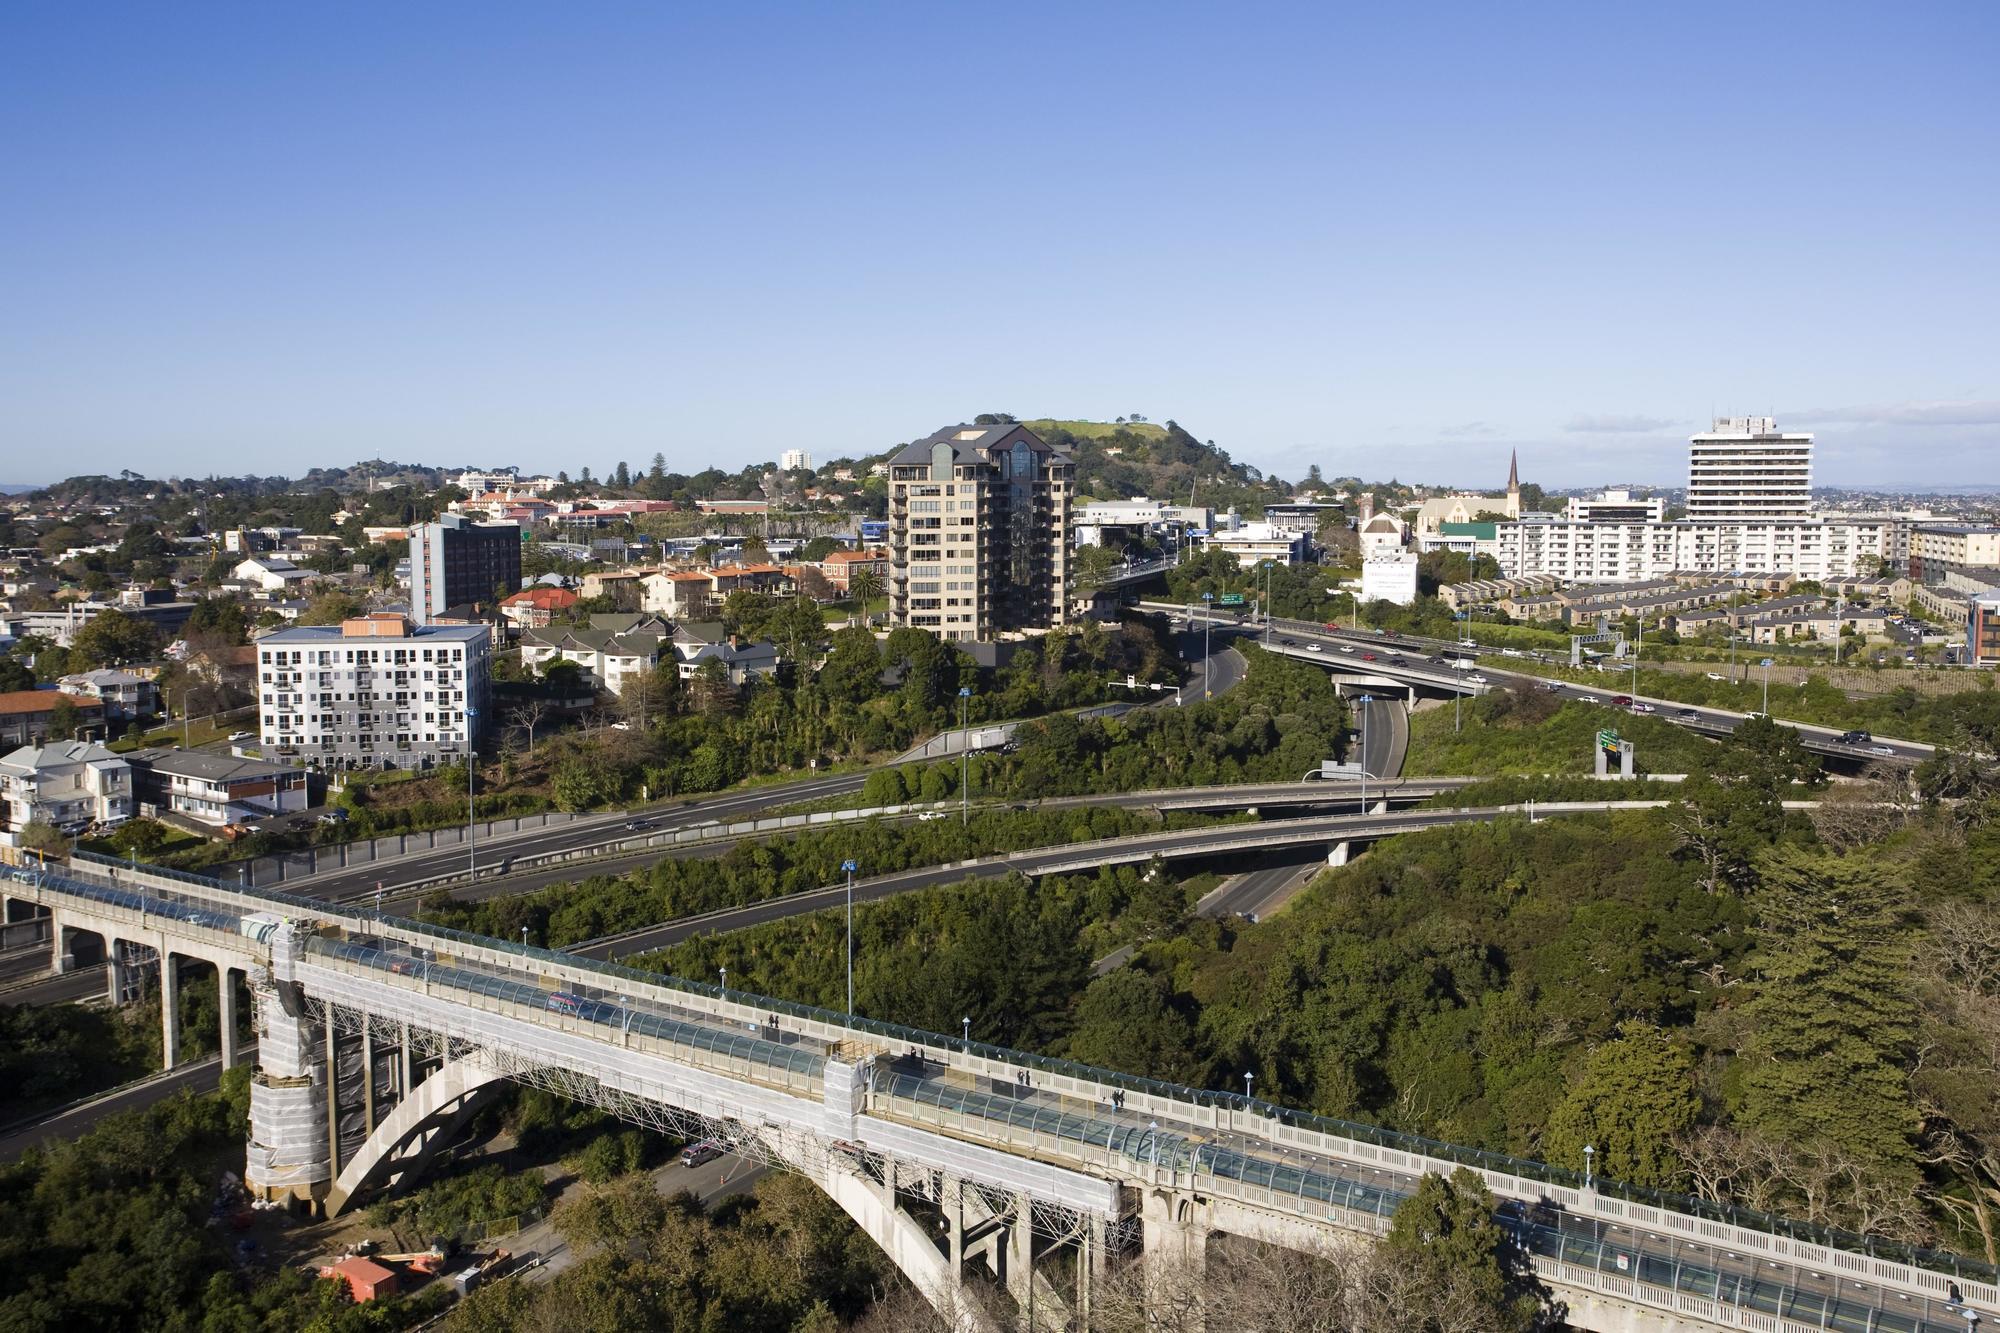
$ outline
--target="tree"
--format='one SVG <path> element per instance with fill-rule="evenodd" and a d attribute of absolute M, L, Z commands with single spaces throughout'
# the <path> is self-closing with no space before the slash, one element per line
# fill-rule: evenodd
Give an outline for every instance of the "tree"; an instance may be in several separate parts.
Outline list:
<path fill-rule="evenodd" d="M 1101 586 L 1110 573 L 1120 562 L 1119 554 L 1102 545 L 1088 545 L 1080 548 L 1076 553 L 1073 570 L 1074 587 L 1080 592 L 1088 593 Z"/>
<path fill-rule="evenodd" d="M 853 626 L 834 633 L 831 649 L 818 674 L 819 685 L 834 699 L 849 703 L 858 703 L 875 696 L 880 690 L 879 678 L 882 668 L 880 647 L 873 634 L 864 628 Z"/>
<path fill-rule="evenodd" d="M 11 692 L 33 690 L 38 685 L 33 671 L 17 658 L 11 655 L 0 656 L 0 692 Z"/>
<path fill-rule="evenodd" d="M 1823 1141 L 1916 1187 L 1913 1137 L 1918 1127 L 1902 1067 L 1914 1046 L 1912 966 L 1914 945 L 1910 906 L 1885 867 L 1868 857 L 1845 858 L 1780 846 L 1760 860 L 1761 887 L 1753 898 L 1761 946 L 1755 960 L 1761 974 L 1755 995 L 1746 1007 L 1748 1029 L 1740 1124 L 1780 1140 L 1807 1146 Z"/>
<path fill-rule="evenodd" d="M 864 613 L 864 624 L 868 605 L 883 596 L 883 582 L 880 575 L 871 568 L 856 568 L 849 576 L 849 593 L 859 609 Z"/>
<path fill-rule="evenodd" d="M 1481 1177 L 1468 1168 L 1459 1167 L 1449 1179 L 1433 1173 L 1425 1175 L 1414 1191 L 1397 1209 L 1383 1244 L 1390 1257 L 1409 1267 L 1424 1284 L 1435 1288 L 1455 1287 L 1467 1293 L 1490 1316 L 1492 1329 L 1527 1329 L 1535 1322 L 1537 1299 L 1525 1291 L 1519 1254 L 1494 1219 L 1496 1201 Z"/>
<path fill-rule="evenodd" d="M 157 644 L 155 633 L 148 624 L 115 609 L 107 609 L 94 617 L 75 634 L 71 648 L 72 668 L 87 670 L 142 661 L 154 654 Z"/>
<path fill-rule="evenodd" d="M 84 725 L 83 714 L 69 696 L 59 694 L 48 716 L 47 735 L 50 741 L 60 741 L 75 740 L 77 731 Z"/>
<path fill-rule="evenodd" d="M 19 836 L 20 846 L 25 850 L 60 857 L 67 856 L 70 848 L 69 839 L 58 829 L 44 821 L 32 820 L 24 826 Z"/>
<path fill-rule="evenodd" d="M 1566 1095 L 1552 1113 L 1543 1141 L 1545 1159 L 1574 1168 L 1585 1163 L 1584 1146 L 1595 1148 L 1595 1169 L 1605 1177 L 1651 1187 L 1677 1188 L 1686 1173 L 1672 1147 L 1673 1138 L 1691 1127 L 1701 1112 L 1694 1084 L 1694 1061 L 1688 1045 L 1651 1024 L 1626 1023 L 1618 1038 L 1592 1049 Z"/>
<path fill-rule="evenodd" d="M 1180 1081 L 1193 1075 L 1192 1025 L 1175 1007 L 1164 979 L 1129 965 L 1107 973 L 1087 986 L 1077 1009 L 1076 1029 L 1071 1038 L 1070 1057 L 1083 1062 L 1146 1076 Z"/>
<path fill-rule="evenodd" d="M 612 485 L 619 489 L 629 489 L 631 485 L 631 476 L 629 465 L 624 461 L 619 461 L 612 479 Z"/>
<path fill-rule="evenodd" d="M 547 700 L 539 698 L 529 698 L 514 705 L 511 711 L 513 721 L 526 732 L 529 756 L 533 754 L 535 731 L 541 722 L 551 712 L 551 705 Z"/>
<path fill-rule="evenodd" d="M 340 591 L 329 591 L 314 597 L 298 617 L 296 623 L 303 626 L 335 625 L 361 614 L 363 607 L 349 595 Z"/>

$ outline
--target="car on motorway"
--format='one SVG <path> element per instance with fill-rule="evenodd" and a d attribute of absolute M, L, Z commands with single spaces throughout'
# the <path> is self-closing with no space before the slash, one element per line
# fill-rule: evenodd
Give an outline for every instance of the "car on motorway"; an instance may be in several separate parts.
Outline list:
<path fill-rule="evenodd" d="M 1842 733 L 1837 739 L 1837 743 L 1848 745 L 1862 745 L 1870 743 L 1873 738 L 1869 731 L 1862 729 L 1854 729 Z"/>
<path fill-rule="evenodd" d="M 1540 687 L 1543 691 L 1551 693 L 1562 693 L 1565 687 L 1561 682 L 1555 681 L 1543 681 Z"/>
<path fill-rule="evenodd" d="M 1632 696 L 1623 694 L 1615 695 L 1612 701 L 1613 705 L 1619 707 L 1629 707 L 1633 702 Z"/>
<path fill-rule="evenodd" d="M 1340 630 L 1340 626 L 1335 622 L 1325 622 L 1323 628 L 1328 631 L 1337 632 Z"/>
<path fill-rule="evenodd" d="M 1322 653 L 1324 650 L 1321 644 L 1315 643 L 1308 646 L 1308 651 L 1315 653 Z"/>
<path fill-rule="evenodd" d="M 624 827 L 630 831 L 643 831 L 653 827 L 653 821 L 649 819 L 633 819 L 626 821 Z"/>
<path fill-rule="evenodd" d="M 1377 660 L 1376 654 L 1369 652 L 1365 652 L 1361 654 L 1361 661 L 1373 662 Z"/>
<path fill-rule="evenodd" d="M 1503 656 L 1515 658 L 1521 658 L 1527 656 L 1521 649 L 1506 648 L 1501 651 Z"/>
<path fill-rule="evenodd" d="M 1684 707 L 1676 711 L 1675 717 L 1680 720 L 1696 720 L 1699 716 L 1698 711 L 1694 708 L 1690 707 Z"/>
<path fill-rule="evenodd" d="M 1600 702 L 1597 696 L 1589 694 L 1583 694 L 1579 696 L 1579 701 L 1588 704 L 1594 705 Z"/>
<path fill-rule="evenodd" d="M 681 1155 L 680 1162 L 685 1167 L 694 1168 L 723 1156 L 727 1150 L 723 1142 L 716 1139 L 707 1139 L 688 1146 Z"/>
<path fill-rule="evenodd" d="M 1396 631 L 1389 629 L 1383 629 L 1379 631 L 1383 637 L 1393 639 L 1399 638 L 1400 634 Z"/>
<path fill-rule="evenodd" d="M 1870 753 L 1883 756 L 1890 756 L 1896 753 L 1892 746 L 1881 744 L 1876 744 L 1868 747 Z"/>
<path fill-rule="evenodd" d="M 1634 700 L 1629 705 L 1630 711 L 1636 714 L 1649 714 L 1657 711 L 1654 705 L 1644 701 Z"/>
<path fill-rule="evenodd" d="M 1342 644 L 1339 651 L 1345 654 L 1353 654 L 1356 650 L 1350 645 Z"/>
<path fill-rule="evenodd" d="M 1408 666 L 1407 659 L 1401 655 L 1393 656 L 1389 659 L 1389 664 L 1397 666 Z"/>
<path fill-rule="evenodd" d="M 1476 686 L 1483 686 L 1490 683 L 1487 677 L 1481 674 L 1475 672 L 1465 678 L 1467 682 Z"/>

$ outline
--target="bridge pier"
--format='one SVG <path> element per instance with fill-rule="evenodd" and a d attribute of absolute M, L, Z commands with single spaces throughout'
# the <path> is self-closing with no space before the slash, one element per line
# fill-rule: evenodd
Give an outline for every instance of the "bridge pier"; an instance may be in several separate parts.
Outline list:
<path fill-rule="evenodd" d="M 171 1071 L 179 1062 L 180 1040 L 179 1007 L 179 978 L 177 957 L 169 950 L 162 949 L 160 953 L 160 986 L 162 1037 L 162 1070 Z"/>
<path fill-rule="evenodd" d="M 1349 840 L 1342 840 L 1334 845 L 1329 851 L 1327 857 L 1327 864 L 1331 867 L 1338 867 L 1348 864 L 1351 852 L 1351 844 Z"/>
<path fill-rule="evenodd" d="M 219 963 L 217 967 L 218 979 L 219 1041 L 220 1062 L 224 1070 L 232 1068 L 238 1063 L 237 1032 L 238 1021 L 236 984 L 237 970 Z"/>

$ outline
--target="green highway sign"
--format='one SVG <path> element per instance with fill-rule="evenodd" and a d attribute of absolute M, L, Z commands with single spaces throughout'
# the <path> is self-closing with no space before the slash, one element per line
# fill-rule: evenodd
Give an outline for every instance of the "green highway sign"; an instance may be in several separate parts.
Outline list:
<path fill-rule="evenodd" d="M 1246 599 L 1243 593 L 1225 593 L 1219 598 L 1220 604 L 1227 606 L 1240 606 L 1245 604 Z"/>

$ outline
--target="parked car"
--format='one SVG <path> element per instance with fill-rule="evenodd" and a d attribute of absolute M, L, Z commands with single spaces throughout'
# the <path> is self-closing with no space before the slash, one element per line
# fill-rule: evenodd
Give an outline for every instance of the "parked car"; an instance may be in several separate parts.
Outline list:
<path fill-rule="evenodd" d="M 1726 677 L 1723 674 L 1714 672 L 1705 672 L 1705 676 L 1708 680 L 1720 682 L 1726 681 Z"/>
<path fill-rule="evenodd" d="M 232 744 L 255 739 L 256 733 L 249 731 L 237 731 L 228 735 L 227 741 Z"/>

